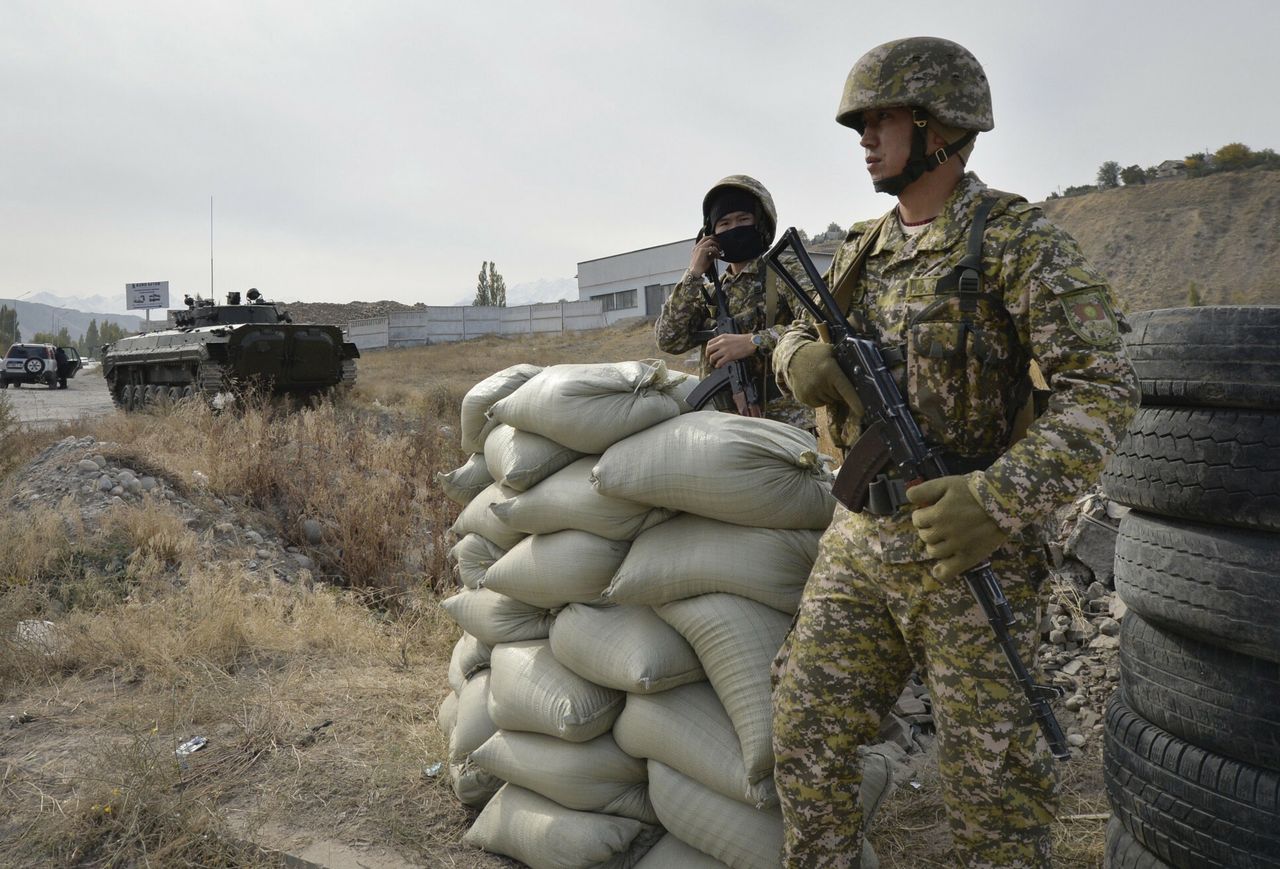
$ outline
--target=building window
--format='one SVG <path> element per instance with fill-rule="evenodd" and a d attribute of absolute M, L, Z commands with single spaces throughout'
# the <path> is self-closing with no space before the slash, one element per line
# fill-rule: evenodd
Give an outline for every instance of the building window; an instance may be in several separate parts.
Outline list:
<path fill-rule="evenodd" d="M 603 308 L 605 312 L 632 309 L 637 308 L 637 290 L 633 289 L 614 293 L 591 296 L 592 300 L 599 300 L 603 302 Z"/>

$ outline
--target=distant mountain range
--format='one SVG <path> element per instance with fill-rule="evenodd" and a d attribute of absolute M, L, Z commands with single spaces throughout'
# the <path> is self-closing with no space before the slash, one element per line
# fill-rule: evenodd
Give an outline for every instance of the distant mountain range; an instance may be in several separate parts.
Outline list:
<path fill-rule="evenodd" d="M 97 321 L 99 326 L 106 322 L 112 322 L 131 332 L 140 330 L 144 317 L 117 313 L 111 310 L 110 303 L 102 307 L 107 312 L 96 312 L 106 297 L 96 296 L 83 299 L 71 297 L 58 297 L 48 293 L 37 293 L 19 300 L 0 298 L 0 303 L 17 311 L 18 326 L 23 338 L 28 340 L 39 332 L 50 332 L 56 334 L 64 325 L 73 340 L 80 340 L 91 321 Z M 164 311 L 152 312 L 152 319 L 164 320 Z M 117 307 L 124 307 L 122 298 Z"/>
<path fill-rule="evenodd" d="M 127 309 L 125 294 L 81 296 L 63 296 L 44 291 L 23 295 L 23 301 L 84 312 L 102 312 L 127 316 L 137 316 Z"/>

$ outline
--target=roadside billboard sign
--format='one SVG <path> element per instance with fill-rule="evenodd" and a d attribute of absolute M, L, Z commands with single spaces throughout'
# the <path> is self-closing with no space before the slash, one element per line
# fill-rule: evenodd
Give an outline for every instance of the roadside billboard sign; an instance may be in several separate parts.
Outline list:
<path fill-rule="evenodd" d="M 126 283 L 127 310 L 169 308 L 169 281 L 160 281 L 158 282 Z"/>

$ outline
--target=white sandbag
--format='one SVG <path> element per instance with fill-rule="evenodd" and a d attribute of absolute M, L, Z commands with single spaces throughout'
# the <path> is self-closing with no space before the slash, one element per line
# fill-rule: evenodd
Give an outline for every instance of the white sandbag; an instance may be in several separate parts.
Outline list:
<path fill-rule="evenodd" d="M 495 482 L 484 489 L 465 506 L 451 528 L 452 533 L 458 538 L 462 538 L 471 533 L 479 534 L 504 550 L 509 549 L 526 536 L 523 532 L 517 531 L 503 523 L 489 508 L 491 504 L 508 499 L 516 494 L 515 490 L 503 486 L 499 483 Z"/>
<path fill-rule="evenodd" d="M 539 434 L 582 453 L 599 454 L 615 442 L 679 414 L 683 402 L 672 395 L 673 390 L 689 377 L 684 373 L 669 371 L 665 363 L 659 360 L 614 363 L 554 365 L 544 369 L 515 392 L 494 404 L 490 412 L 492 417 L 515 428 Z"/>
<path fill-rule="evenodd" d="M 658 524 L 675 515 L 672 511 L 605 496 L 597 492 L 591 481 L 591 472 L 599 457 L 586 456 L 548 477 L 536 486 L 507 500 L 493 503 L 491 511 L 511 528 L 533 534 L 543 534 L 570 529 L 582 530 L 613 540 L 632 540 L 644 530 Z"/>
<path fill-rule="evenodd" d="M 517 491 L 525 491 L 550 475 L 580 458 L 582 454 L 535 433 L 519 430 L 504 424 L 498 424 L 485 439 L 484 456 L 486 465 L 494 479 Z"/>
<path fill-rule="evenodd" d="M 541 795 L 571 809 L 620 815 L 656 825 L 657 821 L 647 795 L 647 770 L 645 762 L 624 753 L 607 733 L 585 743 L 572 743 L 547 735 L 500 730 L 471 754 L 473 762 L 496 777 Z"/>
<path fill-rule="evenodd" d="M 456 720 L 448 739 L 448 768 L 451 784 L 459 800 L 468 806 L 482 807 L 503 783 L 490 773 L 474 765 L 470 759 L 472 752 L 486 742 L 497 730 L 488 712 L 490 674 L 482 671 L 466 683 L 458 697 L 456 709 Z"/>
<path fill-rule="evenodd" d="M 777 869 L 782 865 L 783 823 L 780 808 L 757 809 L 717 793 L 657 761 L 649 760 L 650 796 L 657 814 L 667 831 L 696 849 L 736 869 Z"/>
<path fill-rule="evenodd" d="M 695 409 L 688 404 L 689 395 L 697 388 L 701 381 L 697 377 L 690 375 L 685 380 L 681 381 L 674 386 L 671 391 L 672 397 L 678 400 L 680 407 L 681 413 L 685 413 L 694 412 Z"/>
<path fill-rule="evenodd" d="M 726 594 L 710 594 L 659 606 L 654 611 L 685 637 L 695 650 L 711 684 L 728 714 L 741 743 L 743 761 L 749 781 L 756 782 L 772 774 L 774 760 L 771 739 L 771 699 L 770 666 L 790 627 L 790 618 L 779 611 L 743 598 Z"/>
<path fill-rule="evenodd" d="M 506 551 L 479 534 L 472 533 L 466 535 L 451 548 L 449 556 L 454 561 L 459 581 L 463 587 L 474 589 L 482 587 L 485 574 L 490 566 L 504 555 Z"/>
<path fill-rule="evenodd" d="M 629 694 L 624 709 L 615 722 L 612 733 L 619 747 L 629 755 L 657 760 L 725 796 L 758 808 L 777 806 L 778 798 L 771 775 L 753 782 L 748 779 L 743 761 L 740 741 L 727 713 L 711 686 L 705 681 L 650 695 Z"/>
<path fill-rule="evenodd" d="M 437 724 L 447 743 L 456 724 L 458 708 L 458 695 L 451 689 L 442 701 L 437 712 Z"/>
<path fill-rule="evenodd" d="M 573 811 L 530 791 L 508 784 L 495 795 L 462 839 L 466 844 L 519 860 L 533 869 L 625 869 L 632 866 L 660 835 L 660 829 L 632 819 L 611 815 Z"/>
<path fill-rule="evenodd" d="M 657 605 L 708 593 L 723 592 L 745 597 L 791 615 L 796 612 L 805 582 L 817 554 L 821 532 L 804 529 L 768 529 L 733 525 L 685 513 L 639 535 L 604 596 L 615 603 Z"/>
<path fill-rule="evenodd" d="M 481 672 L 465 684 L 458 697 L 456 723 L 450 735 L 448 749 L 448 759 L 451 764 L 465 763 L 473 751 L 486 742 L 497 730 L 488 711 L 489 692 L 491 680 L 489 672 Z"/>
<path fill-rule="evenodd" d="M 488 469 L 483 455 L 477 453 L 470 456 L 467 462 L 453 471 L 436 473 L 435 479 L 450 499 L 461 505 L 465 505 L 494 481 Z"/>
<path fill-rule="evenodd" d="M 568 530 L 551 534 L 527 536 L 489 568 L 485 576 L 484 587 L 532 605 L 556 610 L 570 602 L 597 602 L 627 554 L 630 543 L 610 540 L 582 531 Z"/>
<path fill-rule="evenodd" d="M 556 660 L 586 680 L 602 686 L 626 692 L 645 693 L 665 691 L 680 685 L 705 680 L 705 675 L 695 652 L 683 637 L 647 606 L 607 606 L 601 607 L 573 604 L 559 612 L 550 632 L 551 648 Z"/>
<path fill-rule="evenodd" d="M 529 605 L 488 589 L 463 589 L 440 603 L 443 609 L 467 632 L 491 648 L 500 643 L 546 638 L 555 617 L 547 610 Z"/>
<path fill-rule="evenodd" d="M 489 712 L 494 724 L 503 729 L 546 734 L 572 742 L 586 742 L 608 731 L 622 708 L 625 696 L 622 692 L 605 688 L 586 681 L 556 661 L 546 640 L 503 644 L 494 648 L 491 656 Z"/>
<path fill-rule="evenodd" d="M 525 364 L 518 364 L 502 370 L 478 382 L 466 393 L 461 403 L 461 446 L 464 451 L 478 453 L 483 451 L 485 439 L 497 422 L 489 419 L 488 413 L 493 404 L 512 393 L 542 370 L 540 366 Z"/>
<path fill-rule="evenodd" d="M 464 632 L 453 648 L 447 674 L 447 679 L 453 691 L 460 694 L 466 681 L 481 670 L 486 669 L 489 665 L 491 649 L 469 633 Z"/>
<path fill-rule="evenodd" d="M 635 869 L 725 869 L 725 864 L 699 851 L 667 832 L 644 856 L 635 866 Z"/>
<path fill-rule="evenodd" d="M 604 452 L 592 473 L 598 491 L 605 495 L 699 515 L 729 523 L 756 527 L 826 529 L 836 504 L 830 490 L 832 478 L 818 454 L 815 437 L 800 429 L 777 421 L 716 412 L 697 412 L 670 419 L 616 444 Z"/>
<path fill-rule="evenodd" d="M 450 764 L 448 770 L 453 791 L 460 802 L 474 808 L 482 808 L 494 796 L 504 783 L 486 771 L 468 762 L 460 764 Z"/>

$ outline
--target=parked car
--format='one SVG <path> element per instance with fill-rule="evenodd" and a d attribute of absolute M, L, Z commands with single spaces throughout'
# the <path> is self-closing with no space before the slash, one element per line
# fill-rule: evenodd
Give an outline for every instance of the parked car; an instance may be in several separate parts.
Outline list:
<path fill-rule="evenodd" d="M 7 351 L 0 374 L 0 388 L 7 388 L 11 383 L 17 386 L 27 383 L 43 383 L 49 388 L 66 388 L 68 380 L 81 368 L 82 362 L 77 350 L 73 347 L 57 347 L 51 344 L 15 343 Z"/>

